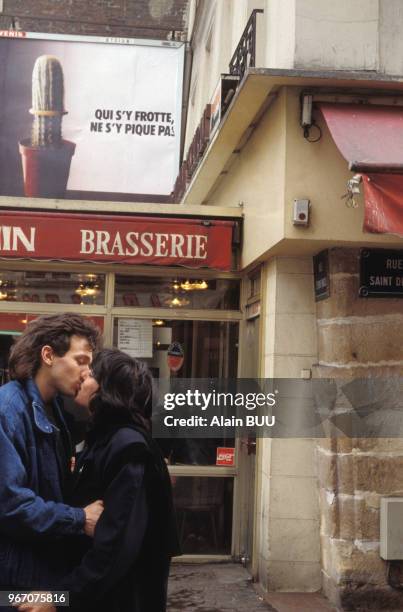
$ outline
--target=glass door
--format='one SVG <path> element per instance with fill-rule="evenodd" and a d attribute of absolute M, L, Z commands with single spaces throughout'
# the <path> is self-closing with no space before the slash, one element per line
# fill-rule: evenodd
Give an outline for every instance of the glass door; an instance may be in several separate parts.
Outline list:
<path fill-rule="evenodd" d="M 185 555 L 230 556 L 233 551 L 234 478 L 236 473 L 235 440 L 226 438 L 214 439 L 172 439 L 159 439 L 161 448 L 170 466 L 182 550 Z M 237 378 L 239 322 L 230 321 L 155 319 L 151 321 L 143 319 L 140 326 L 145 338 L 151 325 L 151 339 L 143 344 L 144 357 L 137 356 L 148 364 L 155 378 Z M 121 326 L 129 328 L 131 318 L 120 317 L 114 319 L 114 345 L 118 347 L 125 337 Z M 176 359 L 172 359 L 173 346 L 177 352 Z M 222 456 L 226 454 L 226 462 L 222 463 Z"/>

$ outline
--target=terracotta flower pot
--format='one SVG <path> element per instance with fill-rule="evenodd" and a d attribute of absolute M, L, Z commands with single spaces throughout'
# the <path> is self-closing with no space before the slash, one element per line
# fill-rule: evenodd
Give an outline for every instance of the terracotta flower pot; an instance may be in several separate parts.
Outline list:
<path fill-rule="evenodd" d="M 68 181 L 72 156 L 74 155 L 76 145 L 72 142 L 63 140 L 61 147 L 37 147 L 29 145 L 31 140 L 27 139 L 19 142 L 19 150 L 21 155 L 24 181 L 24 188 L 25 196 L 30 197 L 64 198 Z"/>

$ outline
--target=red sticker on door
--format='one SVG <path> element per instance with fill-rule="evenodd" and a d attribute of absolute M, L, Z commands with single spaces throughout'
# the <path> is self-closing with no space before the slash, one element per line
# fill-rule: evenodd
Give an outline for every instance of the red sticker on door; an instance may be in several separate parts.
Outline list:
<path fill-rule="evenodd" d="M 167 361 L 169 369 L 173 372 L 176 372 L 182 367 L 184 359 L 184 352 L 182 347 L 179 342 L 175 341 L 169 345 L 167 353 Z"/>
<path fill-rule="evenodd" d="M 235 448 L 229 447 L 217 447 L 216 458 L 216 465 L 227 466 L 235 466 Z"/>

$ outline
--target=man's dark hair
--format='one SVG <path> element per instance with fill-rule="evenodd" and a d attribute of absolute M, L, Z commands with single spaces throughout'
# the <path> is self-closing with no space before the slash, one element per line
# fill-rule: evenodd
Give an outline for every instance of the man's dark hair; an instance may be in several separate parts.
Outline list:
<path fill-rule="evenodd" d="M 117 349 L 105 349 L 96 354 L 92 366 L 92 374 L 100 386 L 90 403 L 90 409 L 93 414 L 94 423 L 107 423 L 131 420 L 141 425 L 148 427 L 148 421 L 151 417 L 152 407 L 153 379 L 148 367 L 142 362 L 135 359 Z"/>
<path fill-rule="evenodd" d="M 63 356 L 70 348 L 71 337 L 74 335 L 86 338 L 93 351 L 97 349 L 100 343 L 100 331 L 91 320 L 80 315 L 72 313 L 65 313 L 56 315 L 42 316 L 29 323 L 26 329 L 11 348 L 9 362 L 9 373 L 11 379 L 23 380 L 35 376 L 42 363 L 41 354 L 42 346 L 49 345 L 58 356 Z"/>

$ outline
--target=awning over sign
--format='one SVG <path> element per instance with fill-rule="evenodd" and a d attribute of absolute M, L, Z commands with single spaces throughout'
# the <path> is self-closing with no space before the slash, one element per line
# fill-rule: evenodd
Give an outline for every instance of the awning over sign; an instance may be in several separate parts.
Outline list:
<path fill-rule="evenodd" d="M 104 263 L 145 264 L 164 266 L 178 265 L 190 268 L 211 268 L 219 270 L 230 270 L 232 262 L 232 238 L 235 222 L 228 220 L 213 220 L 155 217 L 146 217 L 56 213 L 48 213 L 0 211 L 0 258 L 21 258 L 35 260 L 49 260 Z"/>
<path fill-rule="evenodd" d="M 403 235 L 403 107 L 351 104 L 318 103 L 317 105 L 323 116 L 338 148 L 349 164 L 349 169 L 363 174 L 365 206 L 364 230 L 376 233 L 389 233 Z"/>

